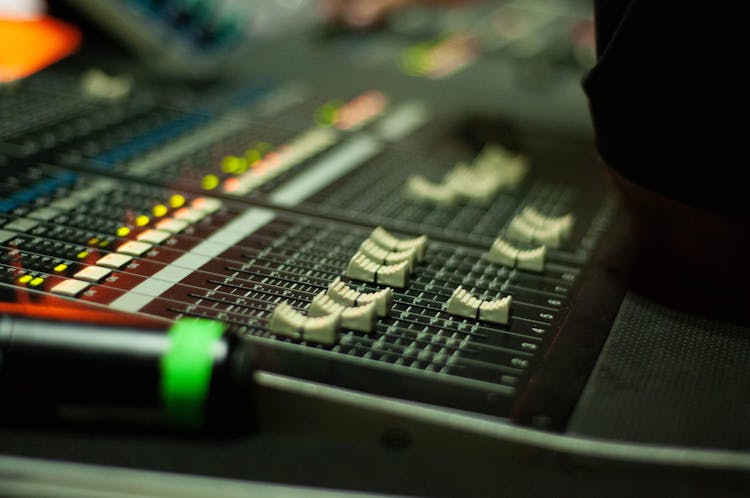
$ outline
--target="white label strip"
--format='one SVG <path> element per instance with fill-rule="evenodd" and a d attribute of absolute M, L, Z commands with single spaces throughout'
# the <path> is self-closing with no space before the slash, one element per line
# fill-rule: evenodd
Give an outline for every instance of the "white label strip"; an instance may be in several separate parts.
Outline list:
<path fill-rule="evenodd" d="M 374 136 L 366 134 L 361 134 L 349 140 L 329 153 L 323 156 L 320 160 L 305 168 L 303 172 L 273 192 L 270 197 L 272 202 L 281 206 L 294 206 L 308 197 L 362 164 L 379 153 L 383 147 L 382 143 Z"/>
<path fill-rule="evenodd" d="M 403 104 L 398 107 L 388 115 L 381 119 L 377 127 L 377 131 L 380 137 L 389 141 L 396 141 L 402 139 L 426 123 L 428 116 L 428 112 L 426 107 L 423 103 L 416 101 L 411 101 Z"/>
<path fill-rule="evenodd" d="M 110 307 L 121 311 L 132 312 L 138 311 L 164 292 L 218 255 L 233 245 L 265 225 L 273 219 L 275 215 L 273 211 L 260 208 L 249 208 L 229 223 L 217 231 L 203 242 L 143 282 L 110 303 Z"/>

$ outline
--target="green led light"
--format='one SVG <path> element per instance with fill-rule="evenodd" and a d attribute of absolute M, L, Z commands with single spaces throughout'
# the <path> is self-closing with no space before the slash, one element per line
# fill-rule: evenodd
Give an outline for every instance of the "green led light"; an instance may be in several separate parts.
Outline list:
<path fill-rule="evenodd" d="M 325 127 L 329 127 L 334 125 L 336 121 L 339 109 L 343 106 L 344 102 L 337 100 L 326 103 L 321 106 L 315 111 L 314 120 L 320 126 Z"/>
<path fill-rule="evenodd" d="M 203 424 L 204 412 L 204 405 L 209 393 L 213 362 L 213 347 L 223 334 L 223 325 L 219 322 L 202 319 L 184 318 L 177 321 L 169 331 L 170 345 L 168 352 L 161 360 L 161 392 L 167 416 L 175 424 L 185 427 L 198 427 Z"/>

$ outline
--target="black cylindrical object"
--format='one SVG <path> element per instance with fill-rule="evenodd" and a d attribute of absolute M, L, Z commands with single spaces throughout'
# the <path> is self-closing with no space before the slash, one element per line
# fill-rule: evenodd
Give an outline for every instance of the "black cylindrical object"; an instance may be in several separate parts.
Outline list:
<path fill-rule="evenodd" d="M 252 357 L 250 345 L 224 335 L 221 323 L 206 320 L 184 319 L 177 322 L 167 331 L 0 316 L 0 393 L 6 406 L 13 408 L 51 409 L 60 412 L 63 408 L 69 413 L 82 413 L 95 418 L 97 413 L 118 414 L 120 419 L 150 419 L 185 428 L 219 427 L 223 430 L 248 428 L 251 424 L 252 386 Z"/>

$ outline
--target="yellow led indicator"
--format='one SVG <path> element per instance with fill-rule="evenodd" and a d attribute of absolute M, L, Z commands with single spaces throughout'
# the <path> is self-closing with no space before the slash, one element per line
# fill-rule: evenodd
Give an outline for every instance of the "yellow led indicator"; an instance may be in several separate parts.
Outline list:
<path fill-rule="evenodd" d="M 124 237 L 128 235 L 132 231 L 127 227 L 123 226 L 118 228 L 116 232 L 117 236 L 122 237 Z"/>
<path fill-rule="evenodd" d="M 221 170 L 226 173 L 233 174 L 241 173 L 247 169 L 247 161 L 244 157 L 231 156 L 227 156 L 222 159 Z"/>
<path fill-rule="evenodd" d="M 99 244 L 100 247 L 104 247 L 108 246 L 110 241 L 106 240 L 102 240 Z"/>
<path fill-rule="evenodd" d="M 155 217 L 161 217 L 168 213 L 168 207 L 162 204 L 157 204 L 159 205 L 155 205 L 152 209 L 152 212 Z"/>
<path fill-rule="evenodd" d="M 135 218 L 135 225 L 141 227 L 146 225 L 149 223 L 150 219 L 148 216 L 144 215 L 140 215 Z"/>
<path fill-rule="evenodd" d="M 262 157 L 261 152 L 257 149 L 248 149 L 245 153 L 245 158 L 247 162 L 251 166 L 257 163 Z"/>
<path fill-rule="evenodd" d="M 29 284 L 31 286 L 36 287 L 40 285 L 44 282 L 44 279 L 40 277 L 36 277 L 31 280 Z"/>
<path fill-rule="evenodd" d="M 62 264 L 62 263 L 54 267 L 54 271 L 57 272 L 61 272 L 65 271 L 68 267 L 66 264 Z"/>
<path fill-rule="evenodd" d="M 85 259 L 90 254 L 86 251 L 81 251 L 75 256 L 79 259 Z"/>
<path fill-rule="evenodd" d="M 18 280 L 18 282 L 22 284 L 26 284 L 32 280 L 34 278 L 30 275 L 22 275 Z"/>
<path fill-rule="evenodd" d="M 99 239 L 95 237 L 94 237 L 90 239 L 89 238 L 88 245 L 96 245 L 99 241 Z"/>
<path fill-rule="evenodd" d="M 202 188 L 206 190 L 212 190 L 216 188 L 220 183 L 219 179 L 216 175 L 210 174 L 203 177 L 201 184 Z"/>
<path fill-rule="evenodd" d="M 173 208 L 178 208 L 184 205 L 185 201 L 185 197 L 179 194 L 175 194 L 171 196 L 170 197 L 168 203 Z"/>

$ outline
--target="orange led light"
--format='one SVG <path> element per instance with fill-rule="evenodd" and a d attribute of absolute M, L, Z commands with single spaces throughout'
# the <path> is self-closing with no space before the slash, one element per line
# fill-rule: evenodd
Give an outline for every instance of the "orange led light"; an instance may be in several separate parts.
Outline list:
<path fill-rule="evenodd" d="M 0 82 L 8 82 L 25 77 L 70 54 L 79 47 L 81 39 L 81 34 L 75 27 L 48 17 L 42 17 L 31 20 L 8 20 L 0 19 Z"/>
<path fill-rule="evenodd" d="M 240 184 L 239 178 L 233 177 L 226 180 L 225 181 L 223 185 L 223 189 L 225 192 L 230 193 L 234 192 L 239 188 Z"/>

